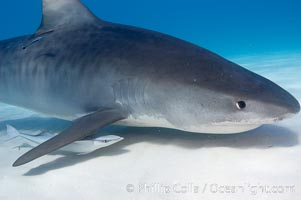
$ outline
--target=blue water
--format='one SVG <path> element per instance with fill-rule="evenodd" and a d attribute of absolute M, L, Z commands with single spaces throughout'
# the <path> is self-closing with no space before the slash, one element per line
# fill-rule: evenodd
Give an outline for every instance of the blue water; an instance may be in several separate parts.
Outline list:
<path fill-rule="evenodd" d="M 103 19 L 110 21 L 142 27 L 166 33 L 192 42 L 207 48 L 224 56 L 228 56 L 258 54 L 272 52 L 280 52 L 297 51 L 301 50 L 301 1 L 297 0 L 186 0 L 112 0 L 108 1 L 100 0 L 82 0 L 96 15 Z M 1 26 L 0 39 L 4 39 L 25 34 L 33 33 L 40 23 L 41 13 L 41 0 L 35 0 L 26 1 L 22 0 L 7 0 L 0 2 L 0 22 Z"/>

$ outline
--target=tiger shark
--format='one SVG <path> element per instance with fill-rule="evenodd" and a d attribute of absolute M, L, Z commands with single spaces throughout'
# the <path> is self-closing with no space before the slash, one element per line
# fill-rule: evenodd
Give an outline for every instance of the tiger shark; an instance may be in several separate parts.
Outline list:
<path fill-rule="evenodd" d="M 0 42 L 0 101 L 9 104 L 25 108 L 52 116 L 73 121 L 72 125 L 59 134 L 27 152 L 16 161 L 12 166 L 20 166 L 72 143 L 92 135 L 97 131 L 105 126 L 113 124 L 130 126 L 151 127 L 162 127 L 201 133 L 217 133 L 222 134 L 243 132 L 293 116 L 300 111 L 299 102 L 285 90 L 271 81 L 201 47 L 168 35 L 135 27 L 107 22 L 98 18 L 85 6 L 78 0 L 42 0 L 43 14 L 41 25 L 34 34 L 6 40 Z"/>

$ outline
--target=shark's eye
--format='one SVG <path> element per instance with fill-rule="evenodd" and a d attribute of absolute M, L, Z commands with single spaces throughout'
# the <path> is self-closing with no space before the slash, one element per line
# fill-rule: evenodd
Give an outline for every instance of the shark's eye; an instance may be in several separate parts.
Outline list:
<path fill-rule="evenodd" d="M 246 108 L 246 103 L 243 101 L 238 101 L 236 104 L 237 108 L 240 110 L 242 110 Z"/>

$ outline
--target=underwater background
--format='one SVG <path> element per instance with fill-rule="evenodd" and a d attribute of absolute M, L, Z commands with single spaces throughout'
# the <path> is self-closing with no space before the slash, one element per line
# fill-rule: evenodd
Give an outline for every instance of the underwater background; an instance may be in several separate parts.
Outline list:
<path fill-rule="evenodd" d="M 300 200 L 301 192 L 301 118 L 300 113 L 297 117 L 272 125 L 265 125 L 255 130 L 235 135 L 213 135 L 184 133 L 180 131 L 156 128 L 140 128 L 110 127 L 102 131 L 105 134 L 114 134 L 126 138 L 122 142 L 86 155 L 63 154 L 59 152 L 45 157 L 20 168 L 12 168 L 11 163 L 29 149 L 20 138 L 9 142 L 1 141 L 1 135 L 5 135 L 8 124 L 23 132 L 34 134 L 42 132 L 58 133 L 71 122 L 52 118 L 4 104 L 0 104 L 0 200 L 63 199 L 87 199 L 91 200 L 106 199 L 114 200 L 133 199 L 167 200 L 222 199 L 265 199 Z M 141 27 L 169 34 L 191 42 L 213 51 L 277 83 L 290 92 L 300 101 L 301 93 L 301 1 L 295 0 L 180 0 L 112 0 L 108 1 L 98 0 L 82 0 L 97 16 L 104 20 Z M 6 39 L 35 32 L 41 21 L 41 0 L 9 0 L 0 2 L 0 40 Z"/>

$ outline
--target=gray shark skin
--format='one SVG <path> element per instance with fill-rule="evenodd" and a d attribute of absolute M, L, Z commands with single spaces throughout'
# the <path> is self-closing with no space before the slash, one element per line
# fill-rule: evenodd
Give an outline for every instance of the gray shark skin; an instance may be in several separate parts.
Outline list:
<path fill-rule="evenodd" d="M 176 38 L 156 32 L 140 28 L 106 22 L 97 18 L 78 0 L 43 0 L 43 18 L 41 26 L 33 35 L 24 36 L 0 42 L 0 101 L 57 117 L 67 119 L 74 120 L 74 124 L 60 134 L 30 151 L 16 161 L 13 166 L 19 166 L 83 138 L 93 134 L 99 129 L 112 123 L 131 126 L 162 127 L 178 129 L 191 132 L 212 133 L 237 133 L 257 128 L 263 124 L 272 123 L 292 116 L 300 112 L 300 106 L 297 100 L 290 94 L 279 86 L 265 78 L 258 75 L 203 48 Z"/>

